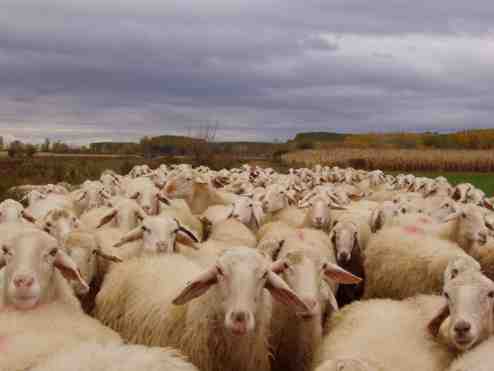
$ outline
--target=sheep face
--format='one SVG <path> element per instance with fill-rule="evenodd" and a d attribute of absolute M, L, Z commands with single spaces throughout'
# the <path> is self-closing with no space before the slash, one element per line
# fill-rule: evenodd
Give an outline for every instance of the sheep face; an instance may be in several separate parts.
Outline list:
<path fill-rule="evenodd" d="M 337 223 L 333 229 L 330 236 L 338 263 L 343 265 L 349 262 L 351 258 L 354 248 L 360 248 L 359 243 L 357 226 L 352 223 L 346 222 L 344 223 Z"/>
<path fill-rule="evenodd" d="M 281 210 L 289 205 L 289 201 L 288 196 L 285 190 L 280 187 L 270 187 L 262 198 L 262 205 L 264 213 L 272 213 Z"/>
<path fill-rule="evenodd" d="M 53 282 L 54 269 L 57 268 L 66 278 L 78 280 L 87 290 L 87 285 L 80 275 L 76 265 L 72 260 L 63 250 L 59 248 L 56 240 L 43 232 L 36 231 L 24 234 L 3 245 L 0 257 L 0 268 L 5 267 L 4 292 L 4 301 L 7 306 L 11 305 L 18 309 L 25 310 L 32 309 L 37 305 L 50 300 L 50 289 Z"/>
<path fill-rule="evenodd" d="M 261 204 L 260 203 L 249 198 L 244 197 L 240 197 L 233 205 L 232 213 L 232 217 L 236 219 L 245 225 L 249 225 L 254 220 L 257 226 L 261 225 L 264 215 Z"/>
<path fill-rule="evenodd" d="M 330 207 L 326 201 L 322 198 L 318 198 L 313 200 L 308 211 L 308 215 L 309 221 L 311 226 L 317 229 L 323 229 L 330 224 Z"/>
<path fill-rule="evenodd" d="M 133 229 L 138 225 L 139 221 L 145 218 L 146 214 L 138 204 L 134 200 L 130 200 L 122 199 L 112 203 L 114 206 L 109 209 L 108 212 L 103 215 L 99 221 L 98 228 L 110 223 L 110 222 L 114 222 L 113 226 L 124 229 L 129 230 Z"/>
<path fill-rule="evenodd" d="M 303 319 L 319 318 L 326 310 L 325 303 L 331 303 L 331 310 L 338 310 L 338 305 L 330 286 L 328 284 L 335 283 L 344 283 L 348 284 L 359 283 L 361 279 L 334 264 L 329 262 L 315 251 L 308 249 L 292 250 L 285 254 L 281 253 L 280 258 L 272 266 L 272 270 L 276 273 L 281 274 L 290 287 L 303 301 L 310 310 L 300 315 Z"/>
<path fill-rule="evenodd" d="M 103 189 L 103 185 L 95 182 L 89 184 L 85 187 L 74 194 L 74 203 L 82 210 L 86 211 L 94 209 L 99 207 L 103 205 L 105 201 L 105 195 L 102 191 Z"/>
<path fill-rule="evenodd" d="M 237 247 L 228 250 L 218 258 L 216 264 L 190 283 L 174 301 L 174 304 L 181 305 L 203 294 L 211 287 L 215 286 L 220 313 L 224 316 L 224 326 L 230 333 L 241 336 L 253 332 L 256 327 L 256 317 L 260 310 L 262 305 L 266 305 L 263 301 L 263 293 L 265 288 L 270 291 L 272 296 L 286 305 L 294 306 L 297 312 L 306 312 L 310 310 L 303 301 L 288 287 L 284 281 L 271 271 L 269 262 L 263 255 L 252 249 L 244 247 Z"/>
<path fill-rule="evenodd" d="M 194 196 L 196 183 L 201 184 L 205 183 L 201 179 L 197 179 L 192 172 L 187 171 L 176 175 L 168 180 L 165 187 L 163 192 L 165 197 L 175 198 L 188 199 Z"/>
<path fill-rule="evenodd" d="M 457 228 L 458 244 L 464 249 L 470 249 L 474 244 L 485 245 L 487 241 L 488 234 L 488 230 L 485 224 L 484 216 L 475 206 L 467 205 L 461 210 L 445 218 L 444 221 L 458 220 Z"/>
<path fill-rule="evenodd" d="M 179 221 L 162 215 L 158 217 L 145 217 L 141 225 L 132 230 L 121 238 L 122 239 L 113 246 L 119 247 L 127 243 L 138 240 L 143 240 L 142 251 L 147 254 L 166 253 L 175 253 L 177 240 L 192 247 L 198 240 L 194 233 L 185 227 L 180 225 Z"/>
<path fill-rule="evenodd" d="M 429 324 L 429 330 L 434 334 L 441 332 L 447 342 L 460 351 L 466 351 L 484 340 L 494 332 L 494 283 L 479 272 L 469 271 L 457 275 L 457 276 L 446 283 L 443 293 L 446 303 L 439 313 Z"/>
<path fill-rule="evenodd" d="M 136 200 L 141 207 L 147 215 L 157 215 L 159 212 L 159 204 L 160 198 L 158 189 L 153 187 L 145 187 L 139 191 L 135 192 L 127 197 Z"/>
<path fill-rule="evenodd" d="M 76 264 L 79 270 L 81 276 L 86 283 L 91 283 L 97 274 L 98 270 L 98 259 L 105 259 L 114 262 L 121 262 L 122 260 L 117 256 L 109 254 L 103 252 L 97 244 L 96 240 L 92 234 L 81 232 L 72 232 L 65 241 L 64 246 L 65 251 Z M 76 294 L 80 297 L 84 296 L 86 293 L 86 287 L 78 281 L 72 281 L 72 286 Z"/>
<path fill-rule="evenodd" d="M 348 359 L 329 360 L 325 362 L 315 369 L 318 371 L 380 371 L 380 368 L 374 365 L 369 362 L 361 360 L 354 358 L 355 359 L 347 358 Z"/>
<path fill-rule="evenodd" d="M 54 237 L 59 241 L 63 241 L 71 231 L 78 229 L 80 226 L 80 222 L 78 218 L 70 211 L 63 209 L 54 209 L 49 212 L 43 219 L 41 223 L 43 229 L 48 233 Z"/>

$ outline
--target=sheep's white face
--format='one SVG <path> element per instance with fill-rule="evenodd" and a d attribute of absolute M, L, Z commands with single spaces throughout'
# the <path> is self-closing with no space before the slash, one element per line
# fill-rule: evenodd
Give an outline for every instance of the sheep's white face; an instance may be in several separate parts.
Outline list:
<path fill-rule="evenodd" d="M 106 214 L 102 216 L 99 222 L 99 227 L 108 224 L 113 221 L 113 226 L 129 231 L 136 227 L 139 223 L 146 215 L 142 209 L 134 200 L 122 199 L 117 199 L 111 202 L 111 208 Z"/>
<path fill-rule="evenodd" d="M 324 274 L 323 269 L 323 261 L 317 254 L 313 254 L 309 251 L 301 251 L 293 251 L 286 254 L 281 254 L 279 259 L 283 261 L 283 265 L 277 273 L 282 273 L 282 276 L 289 286 L 302 300 L 310 310 L 302 315 L 303 319 L 319 318 L 326 309 L 326 304 L 328 301 L 330 287 L 323 281 Z"/>
<path fill-rule="evenodd" d="M 32 309 L 46 298 L 49 293 L 55 266 L 61 269 L 63 274 L 67 274 L 85 284 L 79 274 L 75 264 L 58 246 L 57 240 L 42 232 L 31 232 L 18 237 L 2 247 L 0 258 L 0 268 L 5 265 L 4 292 L 4 297 L 6 305 L 11 305 L 18 309 L 25 310 Z"/>
<path fill-rule="evenodd" d="M 218 289 L 220 293 L 223 309 L 225 316 L 225 327 L 235 334 L 242 335 L 254 331 L 256 324 L 256 316 L 259 309 L 257 304 L 262 302 L 262 298 L 263 290 L 268 278 L 269 270 L 269 266 L 266 260 L 258 254 L 233 253 L 225 254 L 219 258 L 216 265 L 218 284 Z"/>
<path fill-rule="evenodd" d="M 379 371 L 380 369 L 373 365 L 368 362 L 357 359 L 340 359 L 336 360 L 329 360 L 325 362 L 315 369 L 317 371 Z"/>
<path fill-rule="evenodd" d="M 66 240 L 64 247 L 67 253 L 76 264 L 83 279 L 86 283 L 91 283 L 97 272 L 97 259 L 95 252 L 97 249 L 95 239 L 88 236 L 83 237 L 80 235 L 68 236 L 70 237 Z M 83 296 L 86 292 L 85 288 L 79 281 L 73 281 L 72 286 L 77 296 Z"/>
<path fill-rule="evenodd" d="M 171 218 L 157 217 L 149 217 L 144 219 L 141 226 L 143 238 L 143 249 L 147 252 L 153 253 L 168 252 L 173 253 L 176 241 L 176 237 L 179 226 L 177 222 Z"/>
<path fill-rule="evenodd" d="M 195 178 L 193 172 L 183 172 L 173 177 L 168 180 L 164 189 L 165 196 L 172 198 L 176 198 L 187 199 L 193 197 L 194 193 Z"/>
<path fill-rule="evenodd" d="M 78 229 L 80 226 L 80 222 L 78 218 L 71 212 L 67 210 L 63 209 L 54 209 L 47 214 L 43 219 L 42 224 L 43 229 L 48 233 L 57 239 L 58 241 L 63 242 L 63 241 L 71 231 Z"/>
<path fill-rule="evenodd" d="M 337 223 L 331 232 L 331 239 L 335 252 L 338 263 L 344 265 L 350 261 L 352 254 L 354 248 L 358 248 L 359 244 L 358 237 L 358 232 L 356 226 L 352 223 Z"/>
<path fill-rule="evenodd" d="M 180 295 L 172 303 L 181 305 L 203 294 L 212 286 L 216 286 L 216 293 L 219 299 L 217 304 L 224 317 L 224 326 L 230 333 L 240 336 L 247 335 L 255 330 L 259 312 L 263 310 L 262 306 L 270 305 L 263 300 L 265 288 L 270 291 L 272 296 L 286 305 L 294 306 L 296 312 L 307 312 L 309 309 L 305 304 L 286 284 L 281 278 L 271 271 L 269 261 L 260 253 L 253 249 L 245 247 L 233 247 L 219 257 L 216 264 L 187 285 Z"/>
<path fill-rule="evenodd" d="M 191 246 L 198 241 L 194 233 L 185 227 L 180 225 L 177 220 L 164 216 L 144 217 L 141 225 L 132 230 L 121 238 L 121 240 L 114 246 L 119 247 L 126 243 L 138 240 L 143 240 L 142 248 L 144 253 L 150 254 L 161 253 L 171 253 L 175 252 L 175 248 L 177 237 L 183 243 Z"/>
<path fill-rule="evenodd" d="M 494 282 L 483 276 L 479 273 L 475 275 L 475 279 L 464 279 L 463 276 L 469 276 L 469 271 L 466 274 L 460 275 L 456 279 L 452 279 L 444 288 L 444 295 L 449 305 L 450 318 L 442 324 L 446 327 L 446 333 L 449 340 L 458 350 L 463 351 L 467 350 L 484 340 L 492 334 L 494 330 Z"/>
<path fill-rule="evenodd" d="M 288 201 L 288 197 L 285 190 L 280 187 L 270 187 L 267 191 L 262 199 L 263 211 L 266 213 L 272 213 L 281 210 L 289 205 Z"/>
<path fill-rule="evenodd" d="M 309 203 L 310 207 L 308 211 L 308 216 L 311 226 L 317 229 L 323 229 L 330 224 L 330 208 L 326 200 L 322 198 L 316 198 Z"/>
<path fill-rule="evenodd" d="M 147 215 L 157 215 L 159 212 L 159 198 L 158 196 L 159 192 L 157 188 L 153 187 L 144 187 L 144 188 L 128 196 L 136 201 L 141 207 Z"/>
<path fill-rule="evenodd" d="M 468 249 L 477 244 L 482 246 L 486 244 L 488 235 L 489 235 L 488 230 L 485 224 L 485 219 L 483 214 L 474 206 L 468 205 L 462 210 L 455 214 L 448 216 L 445 220 L 458 219 L 457 230 L 458 228 L 458 244 L 464 249 Z"/>
<path fill-rule="evenodd" d="M 91 183 L 79 191 L 76 192 L 74 202 L 82 209 L 86 211 L 99 207 L 103 205 L 105 201 L 104 193 L 102 192 L 103 188 L 102 184 Z"/>

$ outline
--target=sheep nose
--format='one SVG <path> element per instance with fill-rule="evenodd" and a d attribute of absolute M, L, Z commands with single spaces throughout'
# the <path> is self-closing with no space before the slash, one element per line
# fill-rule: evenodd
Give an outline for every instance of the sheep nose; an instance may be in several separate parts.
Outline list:
<path fill-rule="evenodd" d="M 26 275 L 19 275 L 21 276 L 17 276 L 14 280 L 14 285 L 18 288 L 23 288 L 21 287 L 28 288 L 32 286 L 34 282 L 34 278 Z"/>
<path fill-rule="evenodd" d="M 454 330 L 456 334 L 462 336 L 466 334 L 470 331 L 471 327 L 471 324 L 463 320 L 461 320 L 456 323 L 454 327 Z"/>
<path fill-rule="evenodd" d="M 243 311 L 233 311 L 231 315 L 232 321 L 235 323 L 244 323 L 248 320 L 249 316 L 247 312 Z"/>
<path fill-rule="evenodd" d="M 347 262 L 349 258 L 349 254 L 346 252 L 341 252 L 339 256 L 339 259 L 338 260 L 343 262 Z"/>

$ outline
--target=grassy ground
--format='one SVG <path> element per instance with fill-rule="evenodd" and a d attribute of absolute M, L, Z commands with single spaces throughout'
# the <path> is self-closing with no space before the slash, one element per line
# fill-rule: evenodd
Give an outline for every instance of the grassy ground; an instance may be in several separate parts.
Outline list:
<path fill-rule="evenodd" d="M 443 176 L 447 178 L 451 184 L 455 185 L 461 183 L 467 182 L 471 183 L 477 187 L 485 192 L 490 197 L 494 196 L 494 173 L 484 173 L 462 172 L 413 172 L 416 176 L 420 176 L 434 178 L 439 176 Z M 390 172 L 395 175 L 400 172 Z"/>

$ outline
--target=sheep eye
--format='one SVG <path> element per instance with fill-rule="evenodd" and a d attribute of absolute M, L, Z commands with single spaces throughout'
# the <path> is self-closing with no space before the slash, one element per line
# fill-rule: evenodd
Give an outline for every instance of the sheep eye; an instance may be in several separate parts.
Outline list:
<path fill-rule="evenodd" d="M 268 275 L 269 272 L 267 271 L 263 273 L 262 277 L 263 281 L 265 279 L 267 279 Z"/>
<path fill-rule="evenodd" d="M 493 297 L 494 299 L 494 291 L 490 291 L 488 294 L 488 297 L 492 299 Z"/>
<path fill-rule="evenodd" d="M 443 293 L 443 294 L 446 299 L 449 300 L 450 298 L 449 294 L 446 292 Z"/>
<path fill-rule="evenodd" d="M 451 273 L 451 277 L 452 279 L 456 277 L 458 274 L 459 273 L 457 269 L 453 269 Z"/>
<path fill-rule="evenodd" d="M 145 226 L 144 225 L 141 227 L 144 232 L 148 232 L 150 230 Z"/>
<path fill-rule="evenodd" d="M 51 228 L 52 227 L 52 223 L 51 222 L 47 222 L 46 225 L 47 228 Z"/>
<path fill-rule="evenodd" d="M 53 257 L 55 257 L 58 253 L 58 248 L 54 248 L 50 250 L 49 255 Z"/>
<path fill-rule="evenodd" d="M 2 249 L 3 254 L 6 255 L 10 255 L 11 253 L 9 249 L 5 246 L 3 246 Z"/>
<path fill-rule="evenodd" d="M 462 213 L 462 218 L 465 218 L 463 219 L 467 218 L 467 215 L 465 213 Z"/>

